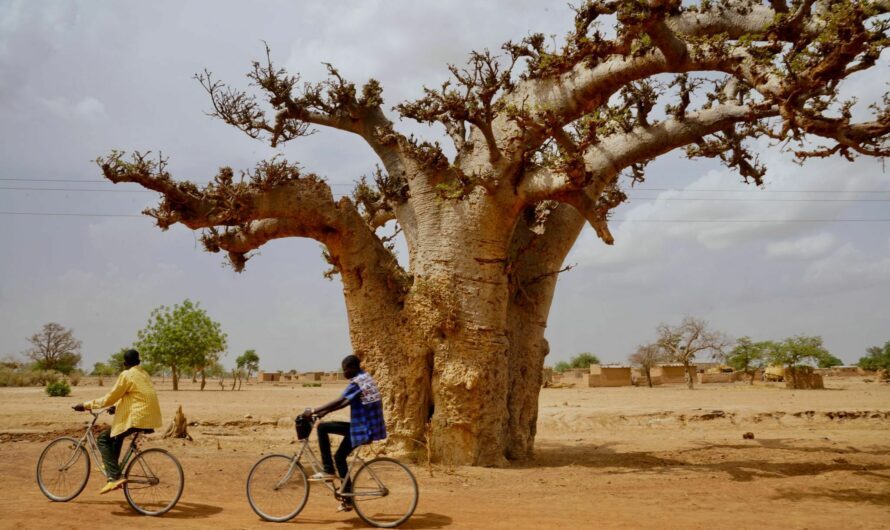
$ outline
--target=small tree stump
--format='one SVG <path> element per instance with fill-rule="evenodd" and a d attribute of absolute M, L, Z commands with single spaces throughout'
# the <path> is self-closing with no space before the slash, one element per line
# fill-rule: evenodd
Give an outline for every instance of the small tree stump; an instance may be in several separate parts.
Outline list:
<path fill-rule="evenodd" d="M 184 438 L 193 441 L 193 439 L 187 431 L 187 421 L 182 411 L 182 407 L 181 404 L 178 408 L 173 420 L 164 433 L 163 438 Z"/>

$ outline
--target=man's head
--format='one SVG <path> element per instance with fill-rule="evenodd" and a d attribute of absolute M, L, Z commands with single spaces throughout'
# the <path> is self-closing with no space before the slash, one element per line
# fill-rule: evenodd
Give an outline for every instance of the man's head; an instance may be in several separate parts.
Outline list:
<path fill-rule="evenodd" d="M 123 363 L 125 368 L 127 369 L 131 368 L 140 364 L 140 357 L 138 351 L 134 349 L 130 349 L 125 352 L 123 356 Z"/>
<path fill-rule="evenodd" d="M 343 359 L 341 365 L 344 375 L 347 379 L 351 379 L 357 375 L 361 369 L 360 360 L 357 356 L 353 355 L 349 355 Z"/>

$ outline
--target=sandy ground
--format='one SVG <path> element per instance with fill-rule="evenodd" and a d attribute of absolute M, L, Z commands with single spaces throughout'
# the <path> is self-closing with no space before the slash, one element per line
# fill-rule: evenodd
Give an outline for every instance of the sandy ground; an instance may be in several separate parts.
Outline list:
<path fill-rule="evenodd" d="M 828 379 L 825 391 L 792 391 L 772 386 L 706 385 L 691 392 L 681 387 L 542 390 L 536 459 L 505 469 L 432 466 L 432 476 L 424 463 L 413 465 L 422 493 L 415 516 L 402 528 L 530 529 L 549 528 L 890 528 L 890 386 L 850 379 Z M 103 479 L 94 470 L 86 490 L 70 503 L 52 503 L 39 492 L 34 478 L 36 461 L 47 440 L 64 430 L 83 428 L 85 416 L 70 412 L 70 404 L 99 396 L 109 388 L 90 384 L 77 386 L 69 398 L 47 398 L 39 388 L 0 389 L 0 528 L 107 528 L 133 525 L 146 528 L 222 528 L 275 527 L 258 519 L 247 504 L 244 489 L 246 474 L 261 454 L 293 451 L 292 418 L 302 407 L 322 404 L 338 394 L 339 384 L 307 389 L 297 385 L 248 385 L 241 392 L 220 391 L 214 382 L 202 393 L 187 383 L 179 393 L 157 385 L 166 422 L 180 403 L 189 419 L 200 423 L 190 428 L 194 442 L 151 439 L 145 446 L 167 447 L 180 458 L 186 473 L 185 493 L 176 508 L 160 519 L 133 514 L 120 492 L 98 496 Z M 283 527 L 350 529 L 364 526 L 355 514 L 336 514 L 336 503 L 324 488 L 314 488 L 304 512 Z M 756 439 L 743 441 L 742 434 L 751 431 Z"/>

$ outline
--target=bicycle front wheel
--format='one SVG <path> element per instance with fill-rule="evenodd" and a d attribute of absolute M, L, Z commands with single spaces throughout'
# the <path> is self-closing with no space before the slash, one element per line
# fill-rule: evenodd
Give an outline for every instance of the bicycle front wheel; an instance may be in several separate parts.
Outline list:
<path fill-rule="evenodd" d="M 86 449 L 78 440 L 70 437 L 63 437 L 52 441 L 43 451 L 39 458 L 36 472 L 38 485 L 42 493 L 52 501 L 63 502 L 71 500 L 80 494 L 86 485 L 90 475 L 90 459 Z"/>
<path fill-rule="evenodd" d="M 167 512 L 175 506 L 182 494 L 184 486 L 184 475 L 181 465 L 175 457 L 164 449 L 152 448 L 141 452 L 133 458 L 127 467 L 125 474 L 127 481 L 124 486 L 125 497 L 132 508 L 137 512 L 144 515 L 155 516 L 161 515 Z"/>
<path fill-rule="evenodd" d="M 416 508 L 419 496 L 417 482 L 409 469 L 398 461 L 385 457 L 379 457 L 364 464 L 355 475 L 352 490 L 352 497 L 357 514 L 367 523 L 375 527 L 393 528 L 408 520 Z"/>
<path fill-rule="evenodd" d="M 279 454 L 272 454 L 264 457 L 257 462 L 250 471 L 247 479 L 246 490 L 249 503 L 254 512 L 265 520 L 275 522 L 284 522 L 296 517 L 304 507 L 308 499 L 309 491 L 309 484 L 305 471 L 299 462 L 295 461 L 295 457 Z"/>

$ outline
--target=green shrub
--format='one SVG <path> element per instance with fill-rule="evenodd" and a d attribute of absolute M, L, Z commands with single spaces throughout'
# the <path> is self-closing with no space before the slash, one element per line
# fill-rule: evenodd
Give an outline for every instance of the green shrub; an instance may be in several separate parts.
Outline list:
<path fill-rule="evenodd" d="M 67 381 L 63 380 L 47 383 L 45 390 L 48 395 L 54 397 L 64 397 L 70 395 L 71 389 Z"/>
<path fill-rule="evenodd" d="M 319 382 L 314 382 L 312 383 L 304 383 L 303 382 L 302 387 L 320 387 L 323 385 Z"/>

